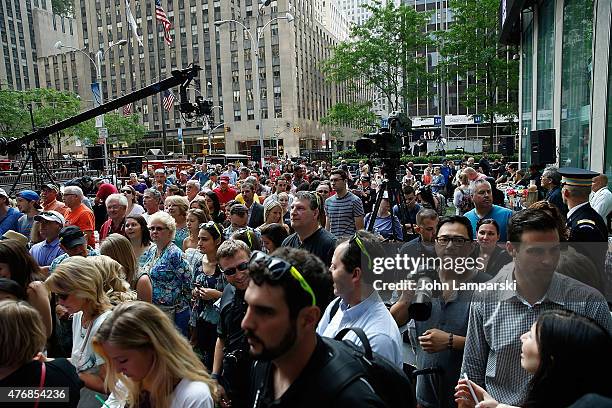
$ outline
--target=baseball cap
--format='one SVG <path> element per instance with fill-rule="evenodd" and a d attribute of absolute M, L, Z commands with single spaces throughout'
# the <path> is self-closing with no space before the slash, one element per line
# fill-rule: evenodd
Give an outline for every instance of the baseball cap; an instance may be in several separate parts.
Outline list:
<path fill-rule="evenodd" d="M 229 176 L 226 175 L 222 175 L 220 178 L 220 181 L 228 182 L 228 184 L 230 179 Z"/>
<path fill-rule="evenodd" d="M 24 235 L 17 232 L 13 230 L 7 230 L 0 238 L 0 240 L 4 241 L 5 240 L 13 240 L 18 241 L 21 245 L 26 246 L 28 245 L 29 239 Z"/>
<path fill-rule="evenodd" d="M 43 189 L 48 189 L 53 190 L 57 192 L 59 192 L 59 187 L 57 185 L 50 183 L 43 185 Z"/>
<path fill-rule="evenodd" d="M 8 195 L 4 189 L 0 188 L 0 196 L 3 196 L 8 198 Z"/>
<path fill-rule="evenodd" d="M 100 185 L 97 192 L 96 196 L 98 199 L 105 200 L 109 195 L 118 193 L 118 192 L 117 188 L 113 185 L 109 183 L 105 183 Z"/>
<path fill-rule="evenodd" d="M 362 180 L 360 181 L 365 181 L 369 182 L 371 180 L 369 175 L 362 175 L 360 179 Z"/>
<path fill-rule="evenodd" d="M 31 190 L 23 190 L 17 194 L 17 197 L 19 197 L 29 201 L 40 201 L 40 197 L 35 191 Z"/>
<path fill-rule="evenodd" d="M 84 234 L 79 227 L 75 226 L 67 226 L 62 229 L 59 234 L 59 240 L 62 245 L 68 248 L 72 248 L 78 245 L 85 244 L 87 242 Z"/>
<path fill-rule="evenodd" d="M 58 212 L 56 211 L 51 210 L 49 211 L 44 211 L 34 217 L 35 222 L 36 221 L 43 221 L 41 220 L 56 222 L 60 224 L 60 225 L 64 225 L 65 221 L 64 217 Z"/>

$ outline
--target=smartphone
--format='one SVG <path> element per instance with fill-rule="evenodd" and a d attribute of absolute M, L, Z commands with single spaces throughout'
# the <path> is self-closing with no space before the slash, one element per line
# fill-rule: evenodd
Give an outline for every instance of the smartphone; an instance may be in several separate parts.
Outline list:
<path fill-rule="evenodd" d="M 471 395 L 476 404 L 480 403 L 471 384 L 467 375 L 467 373 L 463 373 L 463 378 L 466 380 L 468 388 L 469 388 L 470 392 Z"/>

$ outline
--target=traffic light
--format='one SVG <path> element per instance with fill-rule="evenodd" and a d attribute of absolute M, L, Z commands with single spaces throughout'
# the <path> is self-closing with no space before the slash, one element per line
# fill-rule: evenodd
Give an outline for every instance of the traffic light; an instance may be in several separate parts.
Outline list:
<path fill-rule="evenodd" d="M 293 128 L 293 132 L 296 133 L 300 132 L 300 127 L 298 126 Z"/>
<path fill-rule="evenodd" d="M 227 133 L 231 131 L 231 127 L 229 126 L 225 126 L 224 129 L 225 133 Z"/>

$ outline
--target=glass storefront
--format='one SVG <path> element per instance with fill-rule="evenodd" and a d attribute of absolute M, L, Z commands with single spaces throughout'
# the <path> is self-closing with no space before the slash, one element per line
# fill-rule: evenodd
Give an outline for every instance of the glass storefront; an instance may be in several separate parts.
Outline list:
<path fill-rule="evenodd" d="M 537 116 L 536 129 L 548 129 L 553 127 L 554 85 L 555 31 L 555 0 L 545 0 L 538 9 L 538 18 L 537 69 Z"/>
<path fill-rule="evenodd" d="M 590 132 L 592 57 L 593 23 L 593 0 L 565 0 L 563 18 L 561 97 L 560 158 L 560 165 L 583 168 L 589 168 L 590 142 Z"/>
<path fill-rule="evenodd" d="M 524 10 L 522 18 L 524 29 L 522 35 L 522 52 L 521 59 L 522 63 L 521 94 L 522 123 L 521 134 L 521 167 L 526 167 L 531 160 L 530 132 L 532 128 L 532 112 L 533 80 L 533 12 L 530 10 Z"/>

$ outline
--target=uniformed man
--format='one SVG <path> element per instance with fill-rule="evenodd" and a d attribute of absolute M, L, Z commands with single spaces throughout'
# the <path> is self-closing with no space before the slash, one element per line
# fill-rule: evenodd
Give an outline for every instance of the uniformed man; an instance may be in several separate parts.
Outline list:
<path fill-rule="evenodd" d="M 605 269 L 605 260 L 607 249 L 607 228 L 603 218 L 589 205 L 589 196 L 591 189 L 592 179 L 599 174 L 589 170 L 565 167 L 560 169 L 563 201 L 568 206 L 567 221 L 566 225 L 569 231 L 569 242 L 577 251 L 592 260 L 596 268 L 603 276 Z M 605 288 L 596 288 L 605 294 Z"/>

